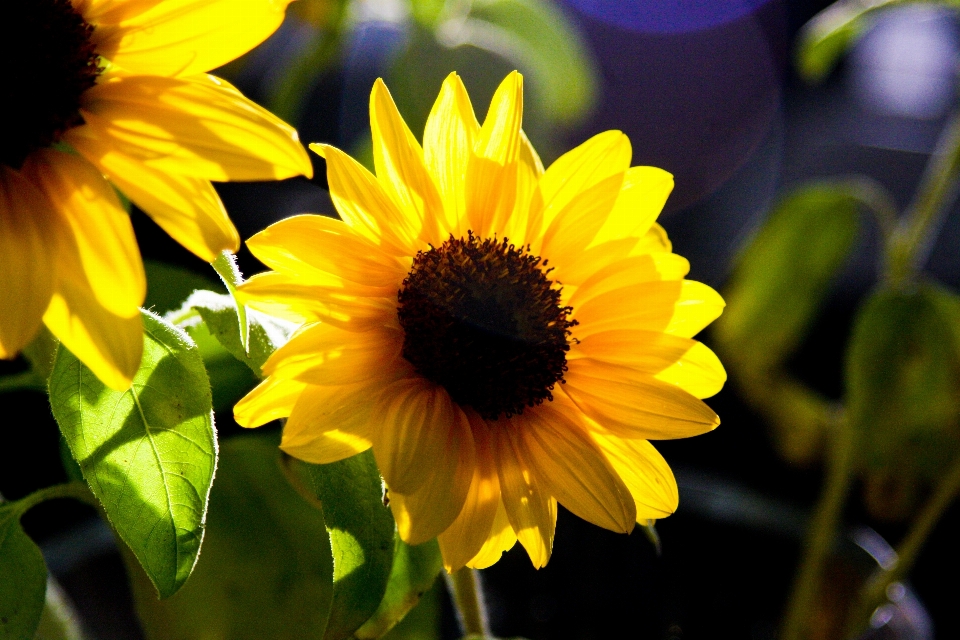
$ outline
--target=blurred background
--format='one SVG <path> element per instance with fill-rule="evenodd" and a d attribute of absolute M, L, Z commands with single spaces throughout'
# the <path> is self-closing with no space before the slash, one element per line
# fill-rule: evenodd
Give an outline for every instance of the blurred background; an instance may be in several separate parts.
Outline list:
<path fill-rule="evenodd" d="M 812 179 L 856 174 L 870 177 L 888 190 L 901 209 L 907 205 L 957 100 L 960 27 L 956 12 L 936 4 L 906 4 L 875 13 L 837 67 L 816 86 L 800 80 L 792 57 L 800 28 L 828 2 L 765 0 L 297 0 L 282 28 L 259 48 L 220 71 L 246 94 L 296 125 L 304 142 L 323 141 L 369 159 L 368 97 L 374 78 L 383 77 L 415 134 L 419 134 L 445 75 L 454 69 L 462 76 L 481 117 L 496 85 L 514 67 L 526 76 L 524 127 L 546 164 L 595 133 L 620 128 L 633 142 L 633 165 L 657 165 L 674 174 L 677 185 L 660 220 L 679 253 L 691 260 L 691 277 L 723 290 L 736 256 L 784 194 Z M 707 401 L 723 419 L 717 431 L 689 440 L 657 443 L 679 479 L 681 502 L 677 514 L 656 524 L 659 548 L 639 530 L 623 537 L 586 524 L 561 509 L 552 561 L 536 572 L 519 546 L 483 574 L 494 634 L 535 639 L 629 637 L 674 640 L 722 637 L 773 640 L 798 561 L 808 515 L 820 492 L 823 470 L 817 434 L 792 445 L 743 399 L 734 373 L 724 391 Z M 92 639 L 140 639 L 121 560 L 108 530 L 80 505 L 32 510 L 23 524 L 44 549 L 49 566 L 77 607 Z M 880 236 L 876 226 L 864 219 L 850 256 L 832 283 L 809 331 L 785 366 L 791 375 L 830 400 L 843 393 L 843 360 L 856 306 L 876 282 Z M 902 585 L 868 637 L 921 640 L 960 637 L 957 615 L 960 508 L 946 514 L 923 550 L 908 584 Z M 904 521 L 860 498 L 859 484 L 843 515 L 845 534 L 835 547 L 813 616 L 825 630 L 863 576 L 889 561 L 890 545 L 904 535 Z M 224 184 L 217 187 L 243 238 L 292 213 L 331 213 L 323 160 L 312 154 L 316 177 L 268 184 Z M 0 491 L 12 500 L 64 477 L 56 452 L 57 428 L 51 417 L 48 423 L 13 429 L 21 444 L 0 449 Z M 215 286 L 213 272 L 137 214 L 133 219 L 153 283 L 165 278 L 164 264 L 190 269 L 198 278 L 181 286 Z M 952 208 L 924 268 L 934 279 L 955 290 L 960 286 L 960 215 Z M 419 617 L 439 610 L 440 626 L 412 622 L 405 638 L 456 637 L 456 622 L 440 588 Z M 229 407 L 254 382 L 223 365 L 222 375 L 236 380 L 215 400 L 220 438 L 236 435 Z M 18 391 L 16 402 L 35 403 L 38 415 L 48 415 L 45 395 Z M 263 269 L 244 249 L 239 264 L 247 277 Z M 181 301 L 148 296 L 148 304 L 163 313 Z M 17 458 L 25 449 L 39 452 L 27 470 Z M 701 339 L 713 346 L 710 330 Z"/>

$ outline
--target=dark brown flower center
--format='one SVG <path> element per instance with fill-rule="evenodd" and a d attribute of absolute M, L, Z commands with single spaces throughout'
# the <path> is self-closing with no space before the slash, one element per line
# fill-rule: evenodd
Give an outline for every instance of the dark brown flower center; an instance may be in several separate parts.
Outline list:
<path fill-rule="evenodd" d="M 398 295 L 398 317 L 405 334 L 403 355 L 421 375 L 443 386 L 457 403 L 473 408 L 486 419 L 511 416 L 551 398 L 555 383 L 563 381 L 571 327 L 577 323 L 568 319 L 572 309 L 560 305 L 560 291 L 548 277 L 547 263 L 524 248 L 511 245 L 506 238 L 480 240 L 470 232 L 466 238 L 451 238 L 440 246 L 418 253 Z"/>
<path fill-rule="evenodd" d="M 16 0 L 5 3 L 0 30 L 0 55 L 6 62 L 7 73 L 0 108 L 4 137 L 0 150 L 0 163 L 19 169 L 29 153 L 57 142 L 66 130 L 83 122 L 79 113 L 81 94 L 94 85 L 101 70 L 91 37 L 93 29 L 73 7 L 70 0 Z"/>

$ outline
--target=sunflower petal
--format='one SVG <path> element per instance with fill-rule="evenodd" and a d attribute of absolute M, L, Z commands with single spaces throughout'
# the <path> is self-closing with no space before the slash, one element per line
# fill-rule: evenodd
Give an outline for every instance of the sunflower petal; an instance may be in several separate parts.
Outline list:
<path fill-rule="evenodd" d="M 544 173 L 539 184 L 543 205 L 543 215 L 544 225 L 549 225 L 553 220 L 572 200 L 589 187 L 613 175 L 621 173 L 628 169 L 632 154 L 632 150 L 628 137 L 619 131 L 607 131 L 596 135 L 558 158 Z"/>
<path fill-rule="evenodd" d="M 122 317 L 112 313 L 99 303 L 92 284 L 88 279 L 74 246 L 64 245 L 58 250 L 59 276 L 55 291 L 42 320 L 53 334 L 106 385 L 117 390 L 125 390 L 129 387 L 140 363 L 144 345 L 142 320 L 139 313 L 130 317 Z"/>
<path fill-rule="evenodd" d="M 666 517 L 676 510 L 678 503 L 678 490 L 675 478 L 668 464 L 650 442 L 640 439 L 623 439 L 612 434 L 591 430 L 591 436 L 629 490 L 635 502 L 638 522 Z"/>
<path fill-rule="evenodd" d="M 555 216 L 543 235 L 542 254 L 560 269 L 566 264 L 574 262 L 587 247 L 595 235 L 605 222 L 619 196 L 623 175 L 619 173 L 606 178 L 587 188 L 572 198 L 567 205 Z"/>
<path fill-rule="evenodd" d="M 94 166 L 77 156 L 48 149 L 33 154 L 24 165 L 24 172 L 44 193 L 46 197 L 63 216 L 69 226 L 69 233 L 62 235 L 61 242 L 69 244 L 70 248 L 64 250 L 78 257 L 85 279 L 97 301 L 109 313 L 124 318 L 139 318 L 139 307 L 144 300 L 146 292 L 146 280 L 140 255 L 131 221 L 112 188 Z"/>
<path fill-rule="evenodd" d="M 385 253 L 366 239 L 356 234 L 342 221 L 318 215 L 298 215 L 277 222 L 247 240 L 247 246 L 256 257 L 271 268 L 301 276 L 309 282 L 314 273 L 321 283 L 330 281 L 329 274 L 366 287 L 378 288 L 389 287 L 395 292 L 406 275 L 408 269 L 396 258 Z"/>
<path fill-rule="evenodd" d="M 331 198 L 342 219 L 356 232 L 383 249 L 396 255 L 411 255 L 418 247 L 417 240 L 422 230 L 422 220 L 401 208 L 386 191 L 382 183 L 363 166 L 338 149 L 329 145 L 311 144 L 310 148 L 327 160 L 327 175 Z"/>
<path fill-rule="evenodd" d="M 517 166 L 521 145 L 520 134 L 523 106 L 523 78 L 518 72 L 512 72 L 500 85 L 491 100 L 487 115 L 477 137 L 466 171 L 466 219 L 470 229 L 481 238 L 501 231 L 514 206 L 517 180 Z"/>
<path fill-rule="evenodd" d="M 449 433 L 455 429 L 459 411 L 443 388 L 418 377 L 397 380 L 382 391 L 374 419 L 378 429 L 374 436 L 374 452 L 378 466 L 391 490 L 408 495 L 417 492 L 430 478 L 428 470 L 441 463 L 451 466 L 456 464 L 457 458 L 447 449 L 457 439 Z"/>
<path fill-rule="evenodd" d="M 629 533 L 634 527 L 636 520 L 636 509 L 630 492 L 582 427 L 565 415 L 577 415 L 575 410 L 562 412 L 556 408 L 559 403 L 555 401 L 549 405 L 542 405 L 526 415 L 521 433 L 525 447 L 525 457 L 539 481 L 560 503 L 576 515 L 599 526 L 618 532 Z"/>
<path fill-rule="evenodd" d="M 258 427 L 269 422 L 289 416 L 299 396 L 307 386 L 305 383 L 273 377 L 263 381 L 236 404 L 234 408 L 234 418 L 239 425 L 249 428 Z"/>
<path fill-rule="evenodd" d="M 435 538 L 450 527 L 464 507 L 476 465 L 474 440 L 467 417 L 459 407 L 454 406 L 454 419 L 448 431 L 449 439 L 437 457 L 433 459 L 428 471 L 429 477 L 417 491 L 408 495 L 391 491 L 391 506 L 395 515 L 399 535 L 406 543 L 416 545 Z"/>
<path fill-rule="evenodd" d="M 378 391 L 377 384 L 366 383 L 338 386 L 307 386 L 296 401 L 284 427 L 280 448 L 290 455 L 314 464 L 327 464 L 341 460 L 366 450 L 372 446 L 372 436 L 375 426 L 373 422 L 369 397 Z"/>
<path fill-rule="evenodd" d="M 659 332 L 627 329 L 620 329 L 594 333 L 580 339 L 578 343 L 572 346 L 568 360 L 581 356 L 607 363 L 621 365 L 652 375 L 659 374 L 678 362 L 699 343 L 693 340 Z"/>
<path fill-rule="evenodd" d="M 480 552 L 489 537 L 498 508 L 501 504 L 500 491 L 492 442 L 488 427 L 482 419 L 475 415 L 471 415 L 470 420 L 476 451 L 476 463 L 462 509 L 456 519 L 438 537 L 445 568 L 451 572 L 463 567 Z"/>
<path fill-rule="evenodd" d="M 657 167 L 637 166 L 627 170 L 618 199 L 605 223 L 593 240 L 592 245 L 627 237 L 639 237 L 645 234 L 659 215 L 674 186 L 673 175 Z"/>
<path fill-rule="evenodd" d="M 453 71 L 445 79 L 438 96 L 427 119 L 423 140 L 424 162 L 436 182 L 443 200 L 446 228 L 457 236 L 461 234 L 458 223 L 466 215 L 466 196 L 464 178 L 480 127 L 476 119 L 469 96 L 458 75 Z"/>
<path fill-rule="evenodd" d="M 401 116 L 387 88 L 381 79 L 376 80 L 370 96 L 370 118 L 374 161 L 377 178 L 403 211 L 416 222 L 415 226 L 422 229 L 421 239 L 436 244 L 445 240 L 447 234 L 441 232 L 439 222 L 444 220 L 443 206 L 436 184 L 425 166 L 423 151 Z"/>
<path fill-rule="evenodd" d="M 45 202 L 43 194 L 20 173 L 0 163 L 0 280 L 3 284 L 0 296 L 0 358 L 13 358 L 36 334 L 53 293 L 56 276 L 56 225 L 61 221 Z"/>
<path fill-rule="evenodd" d="M 520 130 L 521 146 L 517 166 L 517 179 L 514 209 L 512 213 L 503 225 L 503 236 L 517 241 L 518 245 L 524 245 L 541 235 L 542 215 L 542 206 L 538 184 L 540 178 L 544 172 L 542 162 L 525 133 Z"/>
<path fill-rule="evenodd" d="M 552 551 L 556 522 L 557 502 L 540 483 L 538 478 L 531 470 L 517 432 L 525 426 L 512 418 L 510 425 L 499 424 L 494 427 L 499 478 L 503 503 L 511 526 L 527 552 L 535 568 L 541 568 L 547 564 Z"/>
<path fill-rule="evenodd" d="M 657 380 L 651 376 L 635 372 L 627 368 L 584 358 L 570 361 L 565 376 L 566 382 L 561 388 L 585 414 L 610 431 L 625 438 L 670 439 L 689 437 L 709 432 L 719 425 L 719 418 L 708 406 L 679 387 Z"/>
<path fill-rule="evenodd" d="M 78 137 L 76 150 L 97 167 L 118 189 L 147 214 L 176 241 L 202 259 L 210 263 L 223 251 L 236 252 L 240 245 L 240 238 L 219 197 L 209 180 L 177 175 L 157 170 L 127 156 L 109 153 L 102 141 Z"/>
<path fill-rule="evenodd" d="M 86 124 L 71 129 L 64 138 L 71 144 L 78 147 L 85 144 L 108 162 L 110 155 L 115 154 L 133 159 L 159 171 L 218 181 L 241 180 L 272 180 L 312 174 L 310 161 L 294 129 L 278 118 L 249 100 L 227 82 L 206 74 L 187 78 L 167 78 L 151 76 L 116 76 L 86 91 L 81 111 Z"/>
<path fill-rule="evenodd" d="M 725 370 L 719 359 L 714 352 L 700 342 L 694 342 L 693 347 L 671 366 L 656 374 L 656 379 L 678 386 L 697 398 L 701 399 L 711 397 L 721 390 L 727 378 Z"/>
<path fill-rule="evenodd" d="M 501 558 L 503 553 L 510 550 L 518 540 L 517 536 L 510 523 L 502 499 L 498 503 L 493 523 L 486 540 L 479 552 L 465 565 L 474 569 L 483 569 L 493 565 Z"/>
<path fill-rule="evenodd" d="M 290 0 L 165 0 L 153 3 L 141 11 L 100 11 L 100 19 L 110 23 L 101 23 L 104 28 L 95 30 L 93 38 L 99 53 L 116 65 L 135 73 L 168 76 L 202 73 L 221 66 L 239 57 L 262 42 L 280 26 Z M 143 6 L 144 1 L 127 3 Z"/>
<path fill-rule="evenodd" d="M 263 375 L 296 380 L 314 385 L 331 386 L 355 383 L 382 377 L 395 369 L 402 345 L 401 331 L 384 328 L 366 332 L 351 332 L 323 323 L 305 326 L 267 359 L 262 368 Z"/>

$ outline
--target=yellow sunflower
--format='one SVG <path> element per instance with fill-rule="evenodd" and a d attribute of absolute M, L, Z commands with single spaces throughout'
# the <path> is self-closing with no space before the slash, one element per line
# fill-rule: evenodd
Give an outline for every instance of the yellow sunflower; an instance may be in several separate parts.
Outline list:
<path fill-rule="evenodd" d="M 34 337 L 42 322 L 108 386 L 126 389 L 139 365 L 142 349 L 142 328 L 138 309 L 145 297 L 145 275 L 130 220 L 114 189 L 118 189 L 187 249 L 209 262 L 222 250 L 236 251 L 240 239 L 210 181 L 279 179 L 312 172 L 310 162 L 293 129 L 247 99 L 225 81 L 204 73 L 233 59 L 260 43 L 280 25 L 288 0 L 16 0 L 5 7 L 1 50 L 6 61 L 3 101 L 4 136 L 0 156 L 0 358 L 12 358 Z"/>
<path fill-rule="evenodd" d="M 580 517 L 613 531 L 630 532 L 636 523 L 668 516 L 677 506 L 677 486 L 668 465 L 647 440 L 694 436 L 715 428 L 720 420 L 701 400 L 721 389 L 726 374 L 712 351 L 690 338 L 719 315 L 725 303 L 710 287 L 684 279 L 689 263 L 675 253 L 656 219 L 674 183 L 670 174 L 653 167 L 630 167 L 631 149 L 627 136 L 615 131 L 601 133 L 561 157 L 546 170 L 522 130 L 522 77 L 514 72 L 498 87 L 482 126 L 477 122 L 467 93 L 456 74 L 448 76 L 426 124 L 422 148 L 401 118 L 383 82 L 375 83 L 369 103 L 376 177 L 335 147 L 312 145 L 326 159 L 330 192 L 341 219 L 300 215 L 275 224 L 247 241 L 252 252 L 271 269 L 242 285 L 240 295 L 251 307 L 305 323 L 264 365 L 265 380 L 235 407 L 237 422 L 250 427 L 286 417 L 281 449 L 312 463 L 330 463 L 371 447 L 386 483 L 401 537 L 414 545 L 438 536 L 446 569 L 490 566 L 519 539 L 537 568 L 546 564 L 552 550 L 558 502 Z"/>

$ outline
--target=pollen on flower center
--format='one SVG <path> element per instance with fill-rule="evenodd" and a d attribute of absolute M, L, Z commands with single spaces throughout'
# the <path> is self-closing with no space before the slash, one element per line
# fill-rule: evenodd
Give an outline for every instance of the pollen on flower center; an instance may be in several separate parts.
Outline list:
<path fill-rule="evenodd" d="M 465 239 L 451 237 L 439 247 L 418 253 L 398 295 L 398 317 L 405 334 L 403 354 L 421 375 L 443 386 L 457 403 L 472 407 L 488 420 L 521 413 L 524 409 L 552 399 L 552 390 L 556 382 L 563 382 L 570 329 L 576 322 L 568 319 L 572 309 L 560 305 L 560 291 L 548 277 L 550 268 L 527 248 L 513 246 L 507 239 L 479 239 L 470 232 Z"/>
<path fill-rule="evenodd" d="M 83 122 L 79 113 L 81 94 L 94 85 L 101 70 L 97 53 L 91 39 L 93 29 L 74 8 L 69 0 L 18 0 L 5 6 L 3 26 L 0 30 L 0 52 L 7 65 L 6 87 L 0 106 L 4 129 L 4 142 L 0 151 L 0 162 L 18 169 L 31 152 L 57 142 L 66 130 Z"/>

